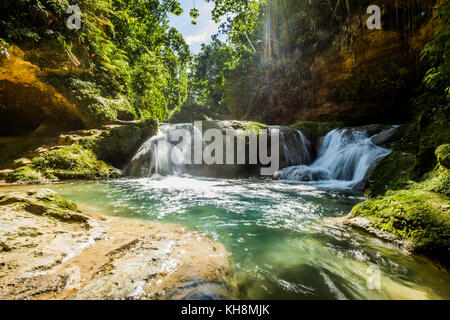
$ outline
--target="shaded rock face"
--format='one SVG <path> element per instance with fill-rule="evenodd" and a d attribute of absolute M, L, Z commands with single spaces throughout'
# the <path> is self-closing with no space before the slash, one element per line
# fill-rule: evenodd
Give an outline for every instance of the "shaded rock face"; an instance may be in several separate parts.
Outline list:
<path fill-rule="evenodd" d="M 75 204 L 58 197 L 55 192 L 47 189 L 37 189 L 26 193 L 17 187 L 11 190 L 1 189 L 9 195 L 0 195 L 0 299 L 150 299 L 229 299 L 234 297 L 230 256 L 221 244 L 177 225 L 165 225 L 112 217 L 88 216 L 80 212 Z"/>
<path fill-rule="evenodd" d="M 106 124 L 110 124 L 117 120 L 133 120 L 137 117 L 134 108 L 125 96 L 117 93 L 108 96 L 100 91 L 95 83 L 80 79 L 90 78 L 87 74 L 89 57 L 85 57 L 85 53 L 80 52 L 81 63 L 75 64 L 64 50 L 53 50 L 50 43 L 44 43 L 39 45 L 33 44 L 14 45 L 10 48 L 8 57 L 0 56 L 0 135 L 16 135 L 39 131 L 59 130 L 59 132 L 85 128 L 98 128 Z"/>
<path fill-rule="evenodd" d="M 290 82 L 291 88 L 302 88 L 302 90 L 286 92 L 287 83 L 280 80 L 280 87 L 275 83 L 271 88 L 270 96 L 276 95 L 263 103 L 268 103 L 273 111 L 271 118 L 262 120 L 277 123 L 292 123 L 298 121 L 312 121 L 319 122 L 342 121 L 351 126 L 368 123 L 402 123 L 408 120 L 410 112 L 410 100 L 414 95 L 414 91 L 420 84 L 426 69 L 418 58 L 425 44 L 433 38 L 438 23 L 432 18 L 436 1 L 415 1 L 409 0 L 401 1 L 381 0 L 376 3 L 382 9 L 381 30 L 369 30 L 366 26 L 368 15 L 364 13 L 368 5 L 362 8 L 359 15 L 353 15 L 340 23 L 338 31 L 332 29 L 328 40 L 324 45 L 318 41 L 312 46 L 324 49 L 314 50 L 312 55 L 301 56 L 299 64 L 307 63 L 304 71 L 296 73 L 287 71 L 286 79 L 297 77 L 300 79 Z M 253 118 L 259 119 L 256 112 Z"/>
<path fill-rule="evenodd" d="M 10 51 L 11 54 L 9 58 L 4 58 L 0 60 L 0 135 L 12 135 L 31 132 L 35 130 L 44 123 L 64 125 L 68 130 L 83 126 L 80 114 L 75 105 L 70 102 L 52 86 L 42 79 L 46 72 L 36 65 L 28 61 L 25 52 L 15 45 Z"/>

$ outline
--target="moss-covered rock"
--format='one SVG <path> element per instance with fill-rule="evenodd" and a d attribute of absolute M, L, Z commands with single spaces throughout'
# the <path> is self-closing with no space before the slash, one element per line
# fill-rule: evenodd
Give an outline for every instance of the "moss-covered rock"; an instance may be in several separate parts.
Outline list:
<path fill-rule="evenodd" d="M 367 192 L 370 196 L 375 196 L 380 195 L 389 190 L 397 190 L 408 187 L 416 181 L 423 181 L 433 177 L 434 183 L 432 180 L 425 190 L 445 190 L 442 187 L 436 188 L 430 186 L 438 183 L 443 185 L 445 179 L 445 171 L 441 170 L 437 167 L 438 163 L 442 168 L 448 165 L 448 161 L 450 134 L 450 106 L 444 106 L 416 108 L 414 119 L 397 132 L 401 135 L 399 140 L 395 145 L 391 154 L 378 163 L 375 169 L 369 178 L 366 186 Z"/>
<path fill-rule="evenodd" d="M 371 227 L 394 236 L 401 241 L 408 244 L 407 249 L 432 255 L 444 256 L 448 255 L 448 251 L 450 247 L 450 199 L 445 196 L 430 192 L 421 190 L 402 190 L 388 192 L 385 196 L 365 201 L 355 206 L 352 211 L 349 218 L 352 222 L 352 218 L 359 217 L 367 219 Z"/>
<path fill-rule="evenodd" d="M 38 182 L 42 181 L 46 179 L 44 175 L 41 173 L 35 170 L 30 166 L 26 166 L 14 170 L 14 171 L 8 173 L 5 178 L 6 181 L 12 183 L 12 182 L 27 183 Z"/>
<path fill-rule="evenodd" d="M 234 120 L 232 121 L 228 120 L 222 121 L 208 120 L 206 121 L 202 121 L 202 131 L 204 132 L 209 129 L 217 129 L 223 131 L 229 129 L 234 131 L 237 133 L 241 132 L 247 134 L 252 133 L 259 134 L 263 130 L 269 127 L 265 124 L 253 121 L 240 121 Z"/>
<path fill-rule="evenodd" d="M 76 105 L 80 116 L 86 127 L 90 128 L 112 123 L 117 120 L 133 120 L 137 118 L 136 112 L 127 97 L 122 95 L 112 96 L 93 82 L 79 79 L 73 76 L 69 77 L 61 77 L 53 74 L 48 76 L 48 81 L 64 94 L 70 102 Z"/>
<path fill-rule="evenodd" d="M 415 170 L 416 162 L 416 157 L 410 153 L 395 150 L 379 162 L 370 176 L 368 182 L 368 187 L 365 192 L 372 197 L 384 194 L 387 190 L 397 190 L 406 187 L 411 181 L 417 177 Z"/>
<path fill-rule="evenodd" d="M 431 108 L 429 106 L 428 108 L 418 109 L 416 118 L 410 125 L 401 144 L 399 146 L 401 147 L 412 146 L 417 155 L 417 159 L 416 170 L 419 176 L 433 169 L 437 163 L 435 152 L 436 148 L 444 144 L 448 144 L 450 141 L 450 105 L 442 105 Z M 443 147 L 442 152 L 446 149 Z"/>
<path fill-rule="evenodd" d="M 442 166 L 437 166 L 434 170 L 429 173 L 425 174 L 423 181 L 417 184 L 414 188 L 421 189 L 431 191 L 445 195 L 450 197 L 450 170 Z"/>
<path fill-rule="evenodd" d="M 36 170 L 43 173 L 48 178 L 56 177 L 60 179 L 71 179 L 90 178 L 88 179 L 118 177 L 121 175 L 119 171 L 111 166 L 102 161 L 98 160 L 96 156 L 92 150 L 86 149 L 76 143 L 75 145 L 63 147 L 61 149 L 47 152 L 33 159 L 31 166 Z"/>
<path fill-rule="evenodd" d="M 80 212 L 77 206 L 74 202 L 68 200 L 60 197 L 54 191 L 47 189 L 41 189 L 37 190 L 28 191 L 26 196 L 16 193 L 0 197 L 0 206 L 5 206 L 13 204 L 20 206 L 26 211 L 36 215 L 51 217 L 63 222 L 75 223 L 85 223 L 88 221 L 87 217 L 79 214 Z"/>
<path fill-rule="evenodd" d="M 46 180 L 69 179 L 95 179 L 116 178 L 122 175 L 121 171 L 116 168 L 124 165 L 132 156 L 143 141 L 157 132 L 158 124 L 156 120 L 151 119 L 140 122 L 108 126 L 100 130 L 79 130 L 60 135 L 59 142 L 64 145 L 49 151 L 39 154 L 27 165 L 6 174 L 6 182 L 32 183 Z"/>
<path fill-rule="evenodd" d="M 22 182 L 26 183 L 39 182 L 45 180 L 68 179 L 86 179 L 115 178 L 121 176 L 121 171 L 104 162 L 98 160 L 92 150 L 86 149 L 77 144 L 66 146 L 59 149 L 47 152 L 33 159 L 31 164 L 15 170 L 8 175 L 7 182 Z"/>
<path fill-rule="evenodd" d="M 158 123 L 153 118 L 139 123 L 115 126 L 102 132 L 99 136 L 93 139 L 91 147 L 99 159 L 106 161 L 119 168 L 126 164 L 133 154 L 145 140 L 157 133 L 158 129 Z M 81 144 L 86 143 L 85 139 Z M 90 145 L 88 141 L 86 145 Z"/>
<path fill-rule="evenodd" d="M 450 144 L 445 144 L 440 146 L 436 149 L 435 154 L 439 164 L 440 165 L 448 169 L 450 169 Z"/>
<path fill-rule="evenodd" d="M 450 171 L 445 165 L 447 160 L 448 162 L 449 148 L 450 145 L 446 144 L 438 147 L 435 152 L 438 162 L 435 168 L 431 171 L 423 176 L 420 182 L 412 186 L 417 189 L 421 189 L 436 192 L 450 197 Z"/>

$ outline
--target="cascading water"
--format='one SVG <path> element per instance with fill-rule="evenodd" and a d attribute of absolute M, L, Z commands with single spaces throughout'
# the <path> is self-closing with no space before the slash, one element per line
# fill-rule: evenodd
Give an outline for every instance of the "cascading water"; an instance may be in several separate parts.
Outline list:
<path fill-rule="evenodd" d="M 255 170 L 259 165 L 184 165 L 175 163 L 194 163 L 192 157 L 194 153 L 194 142 L 191 140 L 191 149 L 178 141 L 171 141 L 171 135 L 175 129 L 184 129 L 188 131 L 192 139 L 197 135 L 202 135 L 199 129 L 192 124 L 165 124 L 161 125 L 158 134 L 145 142 L 134 156 L 126 169 L 126 174 L 134 177 L 149 176 L 156 174 L 163 176 L 186 173 L 197 175 L 220 176 L 227 176 L 252 175 L 257 174 Z M 304 164 L 310 164 L 312 160 L 311 144 L 304 134 L 298 130 L 287 127 L 271 126 L 267 128 L 269 132 L 274 129 L 279 130 L 280 144 L 280 168 Z M 217 122 L 215 127 L 220 128 L 223 124 L 225 129 L 230 129 L 226 122 Z M 236 136 L 243 133 L 235 130 Z M 203 140 L 203 148 L 208 144 Z"/>
<path fill-rule="evenodd" d="M 190 157 L 192 150 L 189 150 L 181 144 L 171 141 L 170 136 L 172 130 L 179 129 L 184 129 L 189 131 L 193 136 L 195 132 L 199 134 L 199 130 L 191 124 L 176 124 L 172 125 L 161 125 L 157 135 L 152 137 L 143 144 L 132 159 L 126 170 L 126 173 L 131 176 L 143 177 L 144 176 L 150 176 L 154 174 L 163 175 L 169 175 L 185 172 L 185 166 L 182 164 L 185 157 Z"/>
<path fill-rule="evenodd" d="M 310 165 L 305 165 L 293 166 L 285 168 L 276 173 L 275 177 L 282 180 L 308 182 L 332 188 L 346 189 L 353 188 L 363 180 L 370 167 L 378 161 L 390 153 L 390 150 L 378 146 L 374 144 L 365 131 L 348 129 L 336 129 L 327 134 L 319 151 L 317 159 Z"/>
<path fill-rule="evenodd" d="M 310 164 L 312 161 L 312 150 L 310 141 L 308 139 L 301 131 L 289 128 L 283 127 L 272 127 L 280 129 L 280 145 L 282 148 L 284 155 L 284 160 L 283 167 L 294 166 L 304 164 Z"/>

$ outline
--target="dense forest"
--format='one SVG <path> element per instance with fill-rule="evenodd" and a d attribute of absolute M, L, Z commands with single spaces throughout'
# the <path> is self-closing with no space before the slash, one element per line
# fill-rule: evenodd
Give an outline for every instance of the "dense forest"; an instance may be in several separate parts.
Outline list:
<path fill-rule="evenodd" d="M 433 8 L 433 1 L 383 1 L 383 30 L 367 30 L 365 11 L 371 1 L 281 1 L 253 2 L 244 9 L 227 8 L 226 3 L 221 3 L 214 13 L 218 16 L 225 12 L 234 12 L 235 16 L 222 26 L 222 31 L 229 36 L 229 41 L 224 43 L 216 39 L 210 44 L 204 46 L 202 52 L 195 58 L 190 77 L 188 99 L 186 107 L 193 111 L 201 107 L 230 118 L 258 120 L 267 123 L 280 123 L 289 124 L 299 120 L 328 121 L 343 120 L 349 124 L 357 124 L 375 122 L 406 122 L 412 110 L 411 100 L 424 93 L 424 89 L 433 91 L 435 100 L 425 99 L 430 105 L 448 102 L 448 27 L 448 5 L 444 2 L 437 8 Z M 422 50 L 425 44 L 431 40 L 440 18 L 444 24 L 436 31 L 436 37 Z M 423 87 L 421 82 L 427 72 Z"/>
<path fill-rule="evenodd" d="M 29 53 L 41 68 L 47 71 L 43 77 L 76 104 L 81 118 L 88 126 L 109 122 L 117 118 L 130 119 L 150 116 L 164 122 L 173 116 L 172 121 L 183 120 L 183 114 L 200 119 L 207 117 L 257 120 L 262 122 L 290 124 L 300 120 L 327 121 L 345 120 L 348 124 L 376 122 L 405 122 L 411 111 L 411 100 L 422 95 L 417 90 L 425 74 L 426 78 L 422 87 L 433 91 L 437 100 L 433 104 L 445 102 L 448 92 L 448 58 L 448 5 L 445 1 L 435 9 L 432 1 L 383 1 L 383 30 L 369 30 L 365 27 L 366 9 L 370 1 L 334 0 L 312 1 L 214 1 L 213 19 L 228 18 L 219 31 L 227 35 L 225 43 L 215 37 L 197 56 L 192 56 L 188 46 L 179 32 L 168 25 L 168 14 L 181 14 L 182 9 L 177 1 L 139 1 L 125 0 L 79 1 L 82 29 L 70 29 L 66 27 L 68 1 L 61 0 L 35 1 L 21 0 L 16 2 L 1 1 L 0 38 L 3 58 L 12 44 L 35 48 Z M 63 71 L 54 66 L 62 61 L 67 62 Z M 198 14 L 195 9 L 191 13 L 194 24 Z M 36 47 L 46 52 L 47 58 L 41 56 Z M 182 105 L 184 112 L 173 115 Z M 443 23 L 436 31 L 439 19 Z"/>

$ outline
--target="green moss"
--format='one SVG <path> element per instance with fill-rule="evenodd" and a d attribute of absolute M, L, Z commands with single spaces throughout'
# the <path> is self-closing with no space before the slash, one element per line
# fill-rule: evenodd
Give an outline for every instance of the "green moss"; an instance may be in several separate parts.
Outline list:
<path fill-rule="evenodd" d="M 86 179 L 115 178 L 121 175 L 120 171 L 112 166 L 121 167 L 126 163 L 143 141 L 157 132 L 158 128 L 158 122 L 153 119 L 148 119 L 144 121 L 123 125 L 115 125 L 108 129 L 102 131 L 98 130 L 75 132 L 65 138 L 73 144 L 61 148 L 44 153 L 34 158 L 30 164 L 7 174 L 7 182 L 38 182 L 47 179 L 51 180 L 60 179 Z"/>
<path fill-rule="evenodd" d="M 416 158 L 413 154 L 394 150 L 390 154 L 380 161 L 369 178 L 368 184 L 368 188 L 365 192 L 371 196 L 375 196 L 383 194 L 389 190 L 396 190 L 407 187 L 410 182 L 417 177 L 415 172 Z"/>
<path fill-rule="evenodd" d="M 158 124 L 156 120 L 152 119 L 143 122 L 129 125 L 125 125 L 114 127 L 110 130 L 104 132 L 93 140 L 91 146 L 90 146 L 99 159 L 106 161 L 117 167 L 125 165 L 128 160 L 140 145 L 144 141 L 151 136 L 156 134 L 158 129 Z"/>
<path fill-rule="evenodd" d="M 74 179 L 87 178 L 91 179 L 100 178 L 108 178 L 121 176 L 116 169 L 102 161 L 99 161 L 92 150 L 86 149 L 75 143 L 74 145 L 63 147 L 57 150 L 47 152 L 33 159 L 31 166 L 36 170 L 43 173 L 46 177 L 56 177 L 62 179 Z"/>
<path fill-rule="evenodd" d="M 86 149 L 77 144 L 70 145 L 59 149 L 47 152 L 33 159 L 31 164 L 15 170 L 8 175 L 7 182 L 38 182 L 47 179 L 53 180 L 57 178 L 60 179 L 86 179 L 109 178 L 115 178 L 121 175 L 120 171 L 102 161 L 99 161 L 92 150 Z"/>
<path fill-rule="evenodd" d="M 44 203 L 50 205 L 54 205 L 61 209 L 65 210 L 78 211 L 78 209 L 77 205 L 73 202 L 63 198 L 57 196 L 53 196 L 48 198 L 43 199 L 39 199 Z"/>
<path fill-rule="evenodd" d="M 436 149 L 435 154 L 439 164 L 440 165 L 448 169 L 450 169 L 450 144 L 445 144 L 440 146 Z"/>
<path fill-rule="evenodd" d="M 85 124 L 90 127 L 98 127 L 104 124 L 109 124 L 117 120 L 133 120 L 137 118 L 136 112 L 127 97 L 122 95 L 114 96 L 110 96 L 103 88 L 92 81 L 87 81 L 72 77 L 61 77 L 56 75 L 48 76 L 48 81 L 67 96 L 72 103 L 76 105 Z"/>
<path fill-rule="evenodd" d="M 0 206 L 5 205 L 17 204 L 27 211 L 33 214 L 47 216 L 63 222 L 67 222 L 71 223 L 75 222 L 79 223 L 83 223 L 87 222 L 87 217 L 80 215 L 76 204 L 75 203 L 60 197 L 50 190 L 41 189 L 37 190 L 28 191 L 26 196 L 4 196 L 0 202 Z M 23 236 L 30 236 L 30 234 L 28 233 Z"/>
<path fill-rule="evenodd" d="M 30 166 L 26 166 L 17 169 L 12 172 L 9 173 L 6 178 L 6 181 L 10 183 L 15 182 L 24 183 L 37 182 L 45 180 L 45 176 L 41 173 L 35 170 Z"/>
<path fill-rule="evenodd" d="M 294 124 L 289 127 L 291 127 L 301 131 L 309 137 L 310 139 L 315 140 L 326 135 L 329 132 L 335 129 L 340 128 L 344 126 L 344 122 L 313 122 L 308 121 L 304 122 L 299 122 Z"/>
<path fill-rule="evenodd" d="M 424 176 L 425 180 L 416 186 L 421 189 L 436 192 L 450 197 L 450 171 L 442 166 L 438 166 L 436 169 L 429 173 Z"/>
<path fill-rule="evenodd" d="M 420 190 L 402 190 L 388 192 L 385 196 L 368 200 L 357 205 L 352 210 L 351 215 L 355 217 L 363 217 L 370 220 L 375 228 L 389 233 L 395 235 L 398 239 L 412 243 L 417 251 L 427 251 L 442 250 L 446 251 L 450 246 L 450 203 L 449 198 L 438 194 Z"/>
<path fill-rule="evenodd" d="M 417 159 L 416 170 L 419 177 L 433 169 L 437 163 L 437 160 L 435 156 L 435 149 L 441 145 L 450 143 L 450 105 L 445 106 L 425 107 L 423 109 L 417 108 L 415 119 L 408 127 L 404 137 L 398 147 L 404 150 L 407 148 L 417 154 Z"/>
<path fill-rule="evenodd" d="M 254 132 L 258 135 L 262 130 L 267 129 L 268 126 L 265 124 L 253 121 L 226 121 L 228 120 L 222 121 L 209 120 L 205 121 L 202 121 L 202 129 L 203 133 L 210 129 L 227 130 L 225 129 L 238 130 L 242 131 L 246 134 Z"/>
<path fill-rule="evenodd" d="M 249 122 L 242 122 L 242 129 L 243 129 L 245 133 L 251 133 L 260 134 L 261 132 L 261 130 L 267 129 L 268 125 L 257 122 L 251 121 L 247 121 Z"/>

